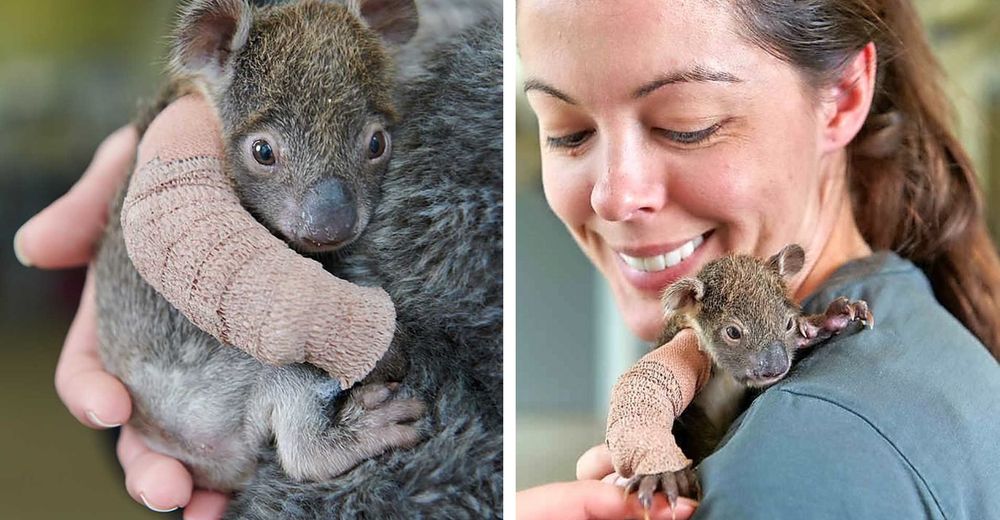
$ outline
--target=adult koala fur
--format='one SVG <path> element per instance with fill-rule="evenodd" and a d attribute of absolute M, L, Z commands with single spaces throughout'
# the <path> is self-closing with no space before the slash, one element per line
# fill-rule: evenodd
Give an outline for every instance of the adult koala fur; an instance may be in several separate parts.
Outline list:
<path fill-rule="evenodd" d="M 388 291 L 397 307 L 397 339 L 410 364 L 400 392 L 409 392 L 430 405 L 426 416 L 416 423 L 428 439 L 412 448 L 380 455 L 329 481 L 299 483 L 283 474 L 272 450 L 266 453 L 249 485 L 233 501 L 225 518 L 267 519 L 282 518 L 485 518 L 502 516 L 502 242 L 502 64 L 501 23 L 494 18 L 476 24 L 430 55 L 423 71 L 399 89 L 401 122 L 395 133 L 396 151 L 382 186 L 382 194 L 369 225 L 358 241 L 326 263 L 329 270 L 356 283 L 379 285 Z"/>

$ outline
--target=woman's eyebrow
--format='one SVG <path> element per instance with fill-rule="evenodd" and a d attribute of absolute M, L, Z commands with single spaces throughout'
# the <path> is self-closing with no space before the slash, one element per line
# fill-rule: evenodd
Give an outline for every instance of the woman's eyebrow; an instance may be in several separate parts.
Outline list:
<path fill-rule="evenodd" d="M 658 89 L 667 85 L 685 82 L 716 82 L 739 83 L 743 80 L 727 72 L 723 71 L 713 70 L 700 65 L 697 65 L 692 68 L 684 70 L 665 73 L 635 90 L 632 95 L 633 99 L 638 99 L 646 96 Z"/>
<path fill-rule="evenodd" d="M 524 83 L 524 92 L 526 93 L 532 90 L 536 90 L 547 94 L 574 106 L 578 103 L 573 98 L 552 86 L 533 78 L 529 78 Z"/>

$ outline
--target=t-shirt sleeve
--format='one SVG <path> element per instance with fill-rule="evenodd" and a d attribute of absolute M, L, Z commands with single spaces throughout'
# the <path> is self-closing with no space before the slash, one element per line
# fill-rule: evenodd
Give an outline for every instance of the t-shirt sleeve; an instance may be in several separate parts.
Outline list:
<path fill-rule="evenodd" d="M 740 427 L 716 452 L 701 464 L 699 471 L 705 494 L 695 517 L 700 519 L 851 518 L 875 519 L 896 518 L 943 518 L 936 501 L 904 455 L 867 420 L 838 404 L 822 398 L 774 388 L 762 396 L 746 414 Z"/>

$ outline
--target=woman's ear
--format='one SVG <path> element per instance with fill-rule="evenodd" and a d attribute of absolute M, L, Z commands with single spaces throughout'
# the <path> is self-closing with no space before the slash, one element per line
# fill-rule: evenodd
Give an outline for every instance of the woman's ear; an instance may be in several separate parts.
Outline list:
<path fill-rule="evenodd" d="M 874 93 L 877 64 L 876 48 L 873 42 L 869 42 L 854 57 L 850 59 L 832 85 L 825 87 L 821 101 L 822 107 L 821 114 L 823 118 L 822 151 L 829 152 L 844 148 L 856 135 L 862 127 L 868 115 Z"/>

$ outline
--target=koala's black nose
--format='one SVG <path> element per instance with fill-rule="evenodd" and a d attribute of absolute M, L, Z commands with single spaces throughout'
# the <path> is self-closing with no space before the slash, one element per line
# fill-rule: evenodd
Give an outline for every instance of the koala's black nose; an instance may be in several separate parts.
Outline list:
<path fill-rule="evenodd" d="M 764 351 L 759 354 L 757 364 L 753 371 L 755 377 L 762 379 L 769 379 L 781 376 L 790 368 L 790 359 L 784 347 L 780 342 L 770 344 Z"/>
<path fill-rule="evenodd" d="M 332 178 L 320 181 L 307 195 L 303 203 L 303 213 L 304 227 L 300 238 L 316 247 L 335 245 L 353 238 L 354 229 L 357 219 L 357 201 L 352 191 L 341 179 Z"/>

